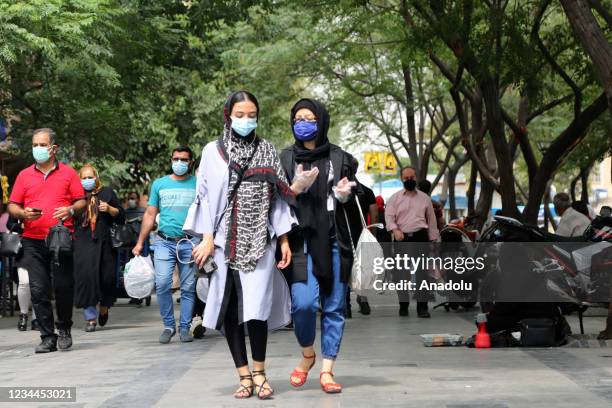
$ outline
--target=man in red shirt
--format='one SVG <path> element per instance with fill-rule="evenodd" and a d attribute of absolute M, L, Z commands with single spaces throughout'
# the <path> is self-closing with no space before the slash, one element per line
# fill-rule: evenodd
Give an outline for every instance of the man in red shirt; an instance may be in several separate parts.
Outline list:
<path fill-rule="evenodd" d="M 59 335 L 55 335 L 53 310 L 50 299 L 51 287 L 51 266 L 52 256 L 46 247 L 45 240 L 50 228 L 56 225 L 60 218 L 72 232 L 73 226 L 73 216 L 86 207 L 85 193 L 76 171 L 67 165 L 57 161 L 55 156 L 58 148 L 53 130 L 45 128 L 35 130 L 32 138 L 33 155 L 36 163 L 20 172 L 13 188 L 8 209 L 10 215 L 24 221 L 24 229 L 22 242 L 24 254 L 19 266 L 28 270 L 33 307 L 40 325 L 41 344 L 36 348 L 36 353 L 44 353 L 71 348 L 72 342 L 70 330 L 72 325 L 73 295 L 74 284 L 72 255 L 60 255 L 60 265 L 54 270 L 53 277 L 57 317 L 55 323 Z"/>

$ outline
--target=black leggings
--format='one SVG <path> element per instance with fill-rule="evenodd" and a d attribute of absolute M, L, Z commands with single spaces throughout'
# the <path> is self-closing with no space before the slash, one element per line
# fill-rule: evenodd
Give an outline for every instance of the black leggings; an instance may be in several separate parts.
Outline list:
<path fill-rule="evenodd" d="M 231 294 L 224 320 L 224 328 L 225 334 L 236 368 L 242 367 L 248 365 L 245 340 L 244 324 L 238 324 L 238 300 L 235 286 L 232 282 Z M 268 326 L 267 328 L 267 321 L 255 320 L 251 320 L 246 323 L 248 330 L 253 360 L 260 362 L 265 361 L 266 353 Z M 230 273 L 227 279 L 233 279 Z"/>

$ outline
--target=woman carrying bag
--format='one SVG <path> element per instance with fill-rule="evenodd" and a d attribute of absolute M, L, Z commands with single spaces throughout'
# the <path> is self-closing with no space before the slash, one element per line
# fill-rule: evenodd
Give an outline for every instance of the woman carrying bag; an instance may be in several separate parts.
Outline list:
<path fill-rule="evenodd" d="M 291 374 L 290 381 L 292 386 L 299 387 L 305 384 L 310 369 L 315 365 L 316 356 L 313 346 L 315 338 L 317 312 L 321 307 L 322 368 L 320 374 L 320 386 L 325 393 L 341 393 L 342 386 L 334 381 L 332 369 L 339 351 L 345 322 L 347 285 L 350 278 L 353 256 L 349 229 L 343 213 L 344 205 L 355 205 L 351 197 L 351 188 L 356 186 L 354 172 L 351 165 L 350 155 L 328 141 L 329 114 L 320 102 L 310 99 L 302 99 L 295 104 L 291 112 L 291 122 L 295 143 L 281 153 L 281 162 L 297 196 L 295 210 L 300 225 L 290 233 L 290 244 L 293 255 L 293 262 L 289 269 L 292 298 L 292 312 L 295 334 L 302 349 L 303 358 Z"/>
<path fill-rule="evenodd" d="M 118 198 L 112 188 L 103 186 L 96 169 L 91 164 L 87 164 L 80 169 L 79 175 L 87 197 L 87 207 L 75 224 L 74 241 L 75 305 L 84 309 L 84 317 L 87 322 L 85 332 L 92 332 L 96 330 L 96 319 L 100 326 L 104 326 L 108 319 L 108 311 L 114 302 L 113 292 L 115 285 L 115 258 L 116 254 L 112 246 L 111 233 L 112 223 L 124 223 L 124 211 Z M 99 303 L 99 310 L 95 309 Z"/>
<path fill-rule="evenodd" d="M 278 268 L 285 268 L 292 260 L 286 235 L 296 223 L 288 203 L 294 202 L 295 197 L 288 185 L 277 153 L 273 145 L 259 137 L 256 131 L 259 109 L 257 99 L 245 90 L 231 94 L 224 107 L 225 128 L 218 141 L 209 143 L 203 150 L 197 181 L 196 210 L 188 217 L 184 227 L 186 233 L 202 236 L 202 241 L 193 251 L 195 262 L 202 268 L 211 256 L 217 267 L 211 276 L 203 322 L 204 327 L 224 331 L 240 380 L 240 388 L 233 394 L 237 398 L 250 398 L 254 391 L 260 399 L 270 398 L 274 392 L 265 375 L 265 361 L 268 330 L 276 330 L 290 322 L 290 303 L 288 286 Z M 245 324 L 249 333 L 253 362 L 253 372 L 249 368 L 245 343 Z M 283 259 L 276 265 L 275 254 L 278 243 Z"/>

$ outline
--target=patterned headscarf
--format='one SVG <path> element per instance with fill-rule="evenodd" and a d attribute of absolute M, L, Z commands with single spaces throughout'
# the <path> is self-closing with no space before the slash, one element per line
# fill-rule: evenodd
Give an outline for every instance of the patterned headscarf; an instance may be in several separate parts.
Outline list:
<path fill-rule="evenodd" d="M 95 230 L 99 213 L 99 210 L 98 210 L 100 202 L 98 196 L 99 191 L 102 189 L 102 183 L 101 183 L 97 169 L 91 164 L 86 164 L 79 170 L 79 176 L 81 177 L 84 170 L 88 169 L 92 170 L 96 179 L 96 183 L 94 189 L 91 193 L 88 192 L 89 197 L 87 201 L 87 208 L 84 214 L 83 219 L 81 225 L 85 227 L 89 226 L 93 237 Z"/>
<path fill-rule="evenodd" d="M 255 131 L 246 137 L 235 135 L 231 128 L 231 103 L 234 93 L 228 99 L 224 108 L 224 116 L 225 122 L 224 131 L 217 143 L 219 152 L 223 159 L 229 163 L 230 173 L 228 191 L 228 214 L 225 219 L 226 233 L 225 258 L 230 268 L 244 272 L 254 271 L 259 259 L 263 256 L 269 240 L 268 229 L 269 212 L 276 192 L 281 199 L 291 203 L 295 202 L 295 195 L 288 185 L 287 179 L 281 166 L 277 151 L 271 143 L 260 138 Z M 243 174 L 242 181 L 232 198 L 231 193 L 239 178 L 239 173 Z M 249 99 L 254 98 L 247 93 Z M 248 169 L 244 169 L 248 162 Z"/>

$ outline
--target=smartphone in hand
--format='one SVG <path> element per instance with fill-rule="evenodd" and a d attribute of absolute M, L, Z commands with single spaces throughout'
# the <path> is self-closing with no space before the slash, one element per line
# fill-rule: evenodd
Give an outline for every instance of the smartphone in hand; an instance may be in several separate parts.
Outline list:
<path fill-rule="evenodd" d="M 209 277 L 218 269 L 217 265 L 214 260 L 213 257 L 208 257 L 205 262 L 203 266 L 203 267 L 198 270 L 198 275 L 201 277 Z"/>

